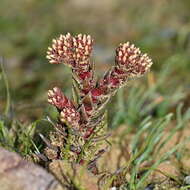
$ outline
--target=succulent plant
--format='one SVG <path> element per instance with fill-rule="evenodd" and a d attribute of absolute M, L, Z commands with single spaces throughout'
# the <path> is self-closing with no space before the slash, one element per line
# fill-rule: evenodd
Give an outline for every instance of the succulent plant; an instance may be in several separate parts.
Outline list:
<path fill-rule="evenodd" d="M 73 101 L 66 97 L 58 87 L 55 87 L 48 92 L 48 102 L 57 108 L 59 115 L 58 121 L 54 126 L 56 130 L 50 133 L 50 140 L 43 138 L 47 145 L 44 151 L 45 156 L 48 160 L 65 159 L 71 162 L 83 164 L 87 164 L 88 169 L 97 174 L 96 160 L 106 151 L 107 146 L 104 140 L 110 135 L 107 133 L 106 106 L 110 100 L 110 99 L 118 90 L 120 88 L 126 85 L 129 79 L 142 76 L 149 70 L 152 64 L 152 60 L 145 54 L 141 53 L 141 51 L 132 44 L 128 42 L 120 45 L 116 48 L 115 65 L 107 71 L 101 79 L 95 81 L 94 70 L 94 64 L 91 59 L 91 54 L 94 41 L 90 35 L 84 35 L 80 34 L 74 37 L 70 33 L 63 35 L 56 39 L 53 39 L 52 46 L 48 48 L 47 54 L 47 58 L 51 64 L 60 64 L 62 63 L 72 68 L 72 80 L 73 84 L 72 88 L 73 96 Z"/>

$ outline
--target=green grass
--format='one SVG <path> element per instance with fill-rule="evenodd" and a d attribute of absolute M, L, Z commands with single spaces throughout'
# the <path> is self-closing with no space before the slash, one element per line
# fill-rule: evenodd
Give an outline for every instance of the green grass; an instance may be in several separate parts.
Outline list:
<path fill-rule="evenodd" d="M 131 149 L 130 158 L 122 168 L 117 172 L 112 174 L 107 183 L 109 184 L 113 181 L 118 179 L 120 175 L 126 175 L 127 173 L 131 176 L 129 181 L 126 182 L 126 189 L 134 190 L 139 189 L 144 189 L 149 184 L 154 184 L 154 181 L 150 181 L 149 177 L 152 171 L 156 171 L 158 166 L 162 163 L 168 160 L 171 160 L 178 154 L 182 156 L 183 152 L 184 145 L 190 141 L 190 137 L 173 146 L 171 149 L 161 154 L 162 148 L 168 144 L 174 135 L 178 132 L 184 130 L 187 126 L 190 119 L 190 109 L 188 109 L 183 115 L 182 112 L 183 105 L 181 103 L 177 108 L 175 116 L 177 121 L 176 124 L 172 124 L 173 122 L 174 114 L 169 114 L 159 119 L 155 119 L 148 117 L 142 121 L 136 133 L 133 137 L 132 141 L 128 142 Z M 173 176 L 172 174 L 159 171 L 160 172 L 169 179 L 175 182 L 177 186 L 181 189 L 185 188 L 181 176 Z M 127 135 L 130 135 L 130 131 L 127 127 L 126 129 L 119 138 L 121 140 L 117 143 L 119 144 L 123 142 Z M 141 166 L 144 162 L 152 164 L 148 167 L 143 167 Z M 165 134 L 167 130 L 169 133 Z M 123 180 L 121 183 L 125 183 Z M 180 170 L 180 166 L 178 169 Z M 180 172 L 183 173 L 183 171 Z"/>

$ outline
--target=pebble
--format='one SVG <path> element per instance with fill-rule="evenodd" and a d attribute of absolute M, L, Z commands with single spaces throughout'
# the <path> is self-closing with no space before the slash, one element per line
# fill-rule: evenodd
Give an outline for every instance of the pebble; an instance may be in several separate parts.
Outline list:
<path fill-rule="evenodd" d="M 151 184 L 147 186 L 144 190 L 153 190 L 155 185 L 153 184 Z"/>
<path fill-rule="evenodd" d="M 115 187 L 113 187 L 109 190 L 117 190 L 117 188 Z"/>
<path fill-rule="evenodd" d="M 187 185 L 190 185 L 190 176 L 186 176 L 184 179 L 184 183 Z"/>

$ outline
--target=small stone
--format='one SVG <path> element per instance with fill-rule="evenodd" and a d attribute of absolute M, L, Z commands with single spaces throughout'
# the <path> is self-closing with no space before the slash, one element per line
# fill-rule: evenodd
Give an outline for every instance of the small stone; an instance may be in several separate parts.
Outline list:
<path fill-rule="evenodd" d="M 150 184 L 144 189 L 147 190 L 153 190 L 155 186 L 154 184 Z"/>
<path fill-rule="evenodd" d="M 186 176 L 184 179 L 184 183 L 187 185 L 190 185 L 190 176 Z"/>
<path fill-rule="evenodd" d="M 111 190 L 117 190 L 117 188 L 116 187 L 112 187 L 112 188 L 109 189 Z"/>

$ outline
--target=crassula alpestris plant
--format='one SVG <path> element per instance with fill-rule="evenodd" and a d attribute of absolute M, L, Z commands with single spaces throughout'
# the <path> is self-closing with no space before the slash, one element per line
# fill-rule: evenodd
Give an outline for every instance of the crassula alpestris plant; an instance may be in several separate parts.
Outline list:
<path fill-rule="evenodd" d="M 48 48 L 47 54 L 47 58 L 51 64 L 60 64 L 62 63 L 71 68 L 72 72 L 72 80 L 73 84 L 72 88 L 73 96 L 73 100 L 68 99 L 59 88 L 55 87 L 48 92 L 48 101 L 51 105 L 55 106 L 58 111 L 58 120 L 55 125 L 54 123 L 55 131 L 50 133 L 50 140 L 43 138 L 47 145 L 44 151 L 44 154 L 48 160 L 64 159 L 73 163 L 86 164 L 89 170 L 97 174 L 96 160 L 106 151 L 107 146 L 105 140 L 108 136 L 106 123 L 106 106 L 110 100 L 110 99 L 121 87 L 125 86 L 130 79 L 139 77 L 145 74 L 150 68 L 152 64 L 152 60 L 145 54 L 141 53 L 141 51 L 132 44 L 128 42 L 120 45 L 116 48 L 115 65 L 106 72 L 103 77 L 98 80 L 96 80 L 94 73 L 94 64 L 91 59 L 91 55 L 94 41 L 90 35 L 84 35 L 80 34 L 74 37 L 69 33 L 65 35 L 60 35 L 60 37 L 52 40 L 52 46 Z"/>

